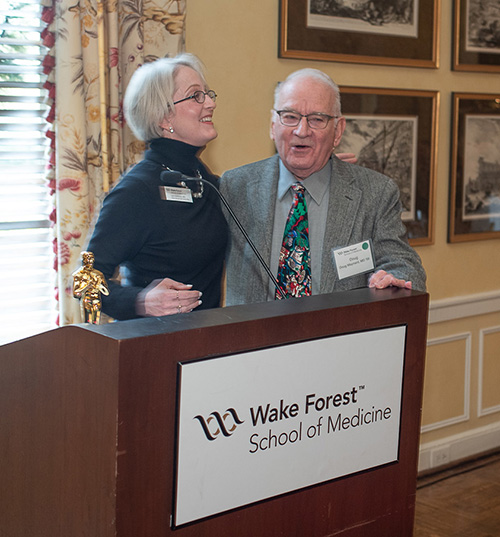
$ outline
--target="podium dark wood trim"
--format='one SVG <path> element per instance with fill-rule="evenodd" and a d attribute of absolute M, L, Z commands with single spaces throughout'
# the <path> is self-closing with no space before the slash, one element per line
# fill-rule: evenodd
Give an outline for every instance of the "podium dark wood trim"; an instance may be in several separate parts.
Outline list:
<path fill-rule="evenodd" d="M 81 325 L 64 327 L 0 347 L 0 536 L 5 537 L 167 537 L 275 537 L 280 536 L 411 537 L 413 527 L 428 306 L 428 294 L 396 289 L 378 290 L 361 289 L 337 294 L 196 312 L 186 315 L 128 321 L 99 326 Z M 407 325 L 407 335 L 401 420 L 400 457 L 398 462 L 240 508 L 178 529 L 171 529 L 174 478 L 177 363 L 323 337 L 403 324 Z"/>

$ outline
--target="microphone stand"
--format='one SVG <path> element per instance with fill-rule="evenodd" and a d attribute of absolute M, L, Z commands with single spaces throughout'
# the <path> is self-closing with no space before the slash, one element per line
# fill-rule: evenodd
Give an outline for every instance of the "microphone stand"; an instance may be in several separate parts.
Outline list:
<path fill-rule="evenodd" d="M 179 179 L 175 179 L 177 187 L 180 181 L 186 182 L 187 181 L 199 181 L 213 189 L 216 193 L 248 243 L 257 257 L 260 263 L 265 270 L 282 299 L 287 298 L 281 287 L 272 273 L 268 265 L 264 260 L 242 225 L 229 205 L 227 201 L 216 186 L 206 179 L 189 177 L 179 172 L 171 171 L 165 171 L 161 173 L 161 178 L 166 175 L 176 175 Z"/>

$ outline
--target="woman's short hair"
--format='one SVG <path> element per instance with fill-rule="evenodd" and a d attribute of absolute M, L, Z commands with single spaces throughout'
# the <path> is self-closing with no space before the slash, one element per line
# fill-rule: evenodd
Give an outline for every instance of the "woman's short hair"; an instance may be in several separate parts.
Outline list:
<path fill-rule="evenodd" d="M 334 115 L 339 116 L 341 115 L 341 100 L 339 87 L 327 74 L 320 70 L 311 68 L 303 68 L 292 73 L 282 82 L 278 83 L 275 89 L 274 96 L 274 107 L 276 110 L 281 91 L 286 84 L 299 77 L 316 79 L 322 82 L 326 85 L 331 88 L 334 96 L 334 105 L 335 109 L 332 111 Z"/>
<path fill-rule="evenodd" d="M 124 96 L 124 114 L 128 125 L 139 140 L 146 141 L 163 136 L 160 124 L 166 115 L 174 111 L 173 98 L 176 89 L 175 78 L 178 70 L 183 66 L 189 67 L 198 72 L 205 86 L 206 83 L 202 64 L 198 58 L 188 53 L 183 53 L 172 58 L 162 58 L 142 66 L 135 71 L 130 80 Z"/>

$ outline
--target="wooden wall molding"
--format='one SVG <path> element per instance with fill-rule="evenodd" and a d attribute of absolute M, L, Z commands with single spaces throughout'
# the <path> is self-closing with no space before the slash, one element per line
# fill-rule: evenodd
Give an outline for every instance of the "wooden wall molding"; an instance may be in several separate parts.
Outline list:
<path fill-rule="evenodd" d="M 443 460 L 443 464 L 450 464 L 456 462 L 462 461 L 468 458 L 497 449 L 500 444 L 500 423 L 493 423 L 493 424 L 471 430 L 435 441 L 421 444 L 420 448 L 419 465 L 419 472 L 421 472 L 435 468 L 440 464 L 432 464 Z M 444 455 L 441 459 L 435 454 Z"/>
<path fill-rule="evenodd" d="M 440 345 L 461 340 L 465 340 L 464 373 L 464 395 L 464 405 L 462 414 L 438 422 L 427 424 L 421 427 L 421 433 L 424 433 L 468 421 L 470 417 L 470 383 L 471 361 L 472 335 L 469 331 L 464 333 L 454 334 L 443 337 L 431 339 L 427 341 L 427 346 Z"/>
<path fill-rule="evenodd" d="M 429 324 L 464 318 L 496 312 L 500 312 L 500 289 L 492 291 L 470 295 L 457 296 L 452 298 L 430 301 L 429 318 Z"/>
<path fill-rule="evenodd" d="M 479 381 L 478 390 L 478 417 L 480 417 L 495 413 L 500 411 L 500 404 L 489 407 L 483 408 L 482 403 L 484 372 L 484 338 L 489 334 L 500 332 L 500 325 L 487 328 L 481 329 L 479 333 L 479 368 L 478 383 Z"/>

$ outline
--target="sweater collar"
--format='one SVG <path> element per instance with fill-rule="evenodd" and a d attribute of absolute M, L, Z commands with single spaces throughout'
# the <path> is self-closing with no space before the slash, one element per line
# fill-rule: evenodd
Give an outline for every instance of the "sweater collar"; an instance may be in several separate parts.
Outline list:
<path fill-rule="evenodd" d="M 186 174 L 191 175 L 198 170 L 202 166 L 197 156 L 202 148 L 190 145 L 183 142 L 166 138 L 158 138 L 151 140 L 149 145 L 149 149 L 146 153 L 146 158 L 153 160 L 163 165 Z"/>

